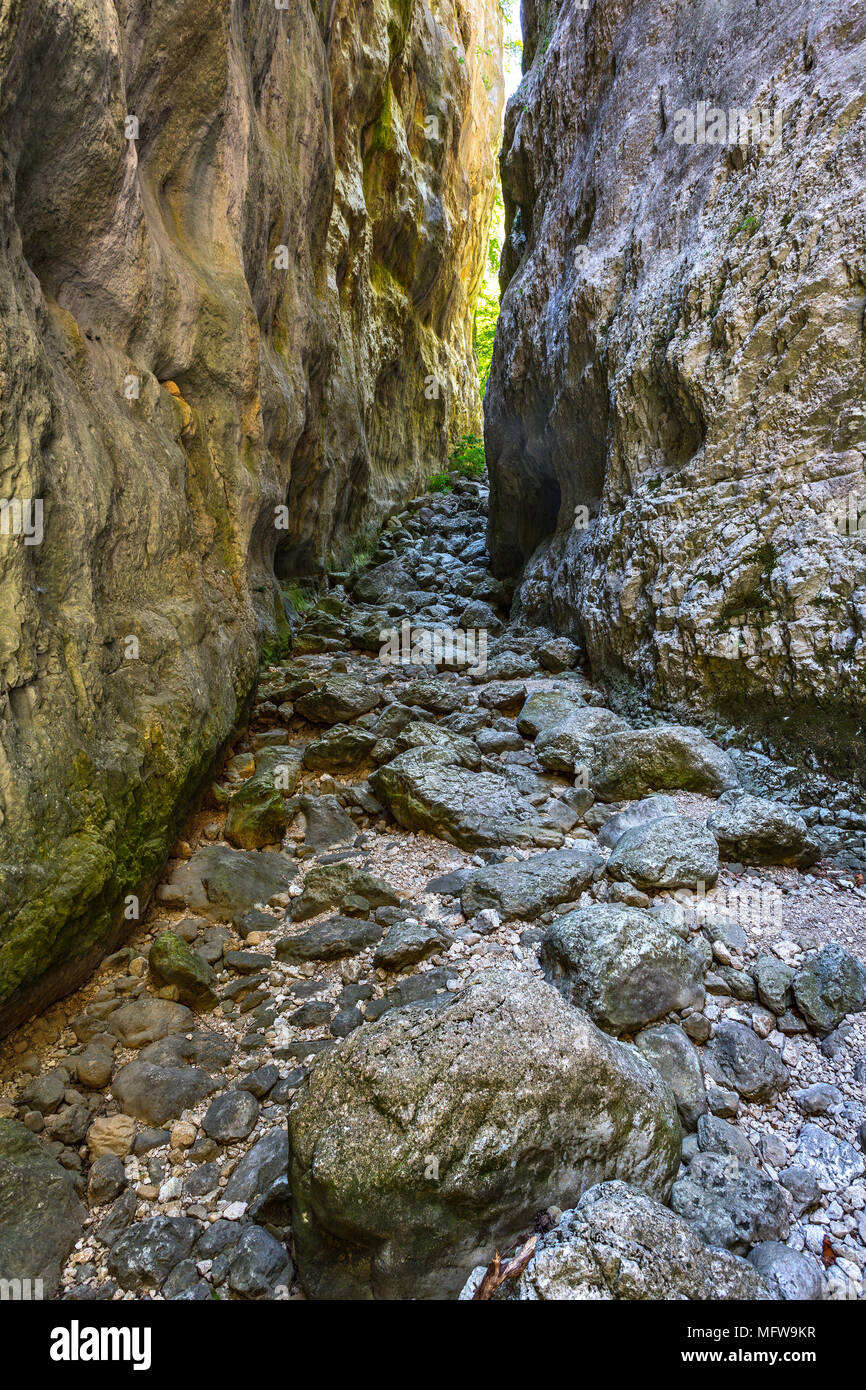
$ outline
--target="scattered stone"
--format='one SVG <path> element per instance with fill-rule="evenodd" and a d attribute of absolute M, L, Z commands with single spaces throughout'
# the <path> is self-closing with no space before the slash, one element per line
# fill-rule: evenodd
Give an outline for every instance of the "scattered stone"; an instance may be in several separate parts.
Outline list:
<path fill-rule="evenodd" d="M 639 889 L 697 888 L 699 883 L 710 884 L 715 882 L 718 872 L 718 852 L 715 840 L 702 821 L 678 816 L 658 818 L 625 831 L 619 838 L 607 862 L 607 872 L 613 879 L 626 879 Z"/>
<path fill-rule="evenodd" d="M 590 783 L 598 798 L 605 801 L 640 798 L 654 791 L 684 790 L 715 795 L 738 786 L 736 771 L 731 757 L 696 729 L 678 725 L 660 725 L 652 728 L 627 730 L 611 734 L 600 746 L 597 758 L 593 765 Z"/>
<path fill-rule="evenodd" d="M 775 1300 L 817 1301 L 822 1298 L 822 1284 L 820 1267 L 817 1261 L 793 1250 L 777 1241 L 767 1241 L 756 1246 L 750 1251 L 747 1258 L 760 1275 Z"/>
<path fill-rule="evenodd" d="M 796 972 L 793 982 L 793 990 L 797 1006 L 812 1031 L 824 1037 L 838 1026 L 848 1014 L 860 1012 L 866 1007 L 866 967 L 839 944 L 831 943 L 815 954 Z"/>
<path fill-rule="evenodd" d="M 172 932 L 168 931 L 157 935 L 152 944 L 148 959 L 150 972 L 160 984 L 175 985 L 180 1001 L 195 1009 L 211 1009 L 216 1006 L 217 1000 L 216 986 L 217 978 L 214 970 L 179 937 Z"/>
<path fill-rule="evenodd" d="M 805 819 L 777 802 L 743 793 L 735 796 L 725 797 L 706 822 L 717 839 L 720 857 L 724 860 L 757 865 L 782 864 L 805 869 L 821 858 L 821 848 L 811 837 Z"/>
<path fill-rule="evenodd" d="M 0 1270 L 4 1279 L 43 1280 L 43 1296 L 53 1297 L 58 1290 L 62 1265 L 82 1233 L 85 1212 L 76 1194 L 71 1175 L 52 1158 L 40 1142 L 26 1127 L 12 1120 L 0 1120 Z"/>
<path fill-rule="evenodd" d="M 674 1183 L 671 1198 L 672 1209 L 685 1218 L 708 1245 L 744 1254 L 754 1245 L 762 1241 L 785 1240 L 789 1234 L 791 1202 L 787 1191 L 760 1170 L 729 1155 L 701 1151 L 692 1161 L 685 1174 Z"/>
<path fill-rule="evenodd" d="M 201 1123 L 205 1134 L 221 1143 L 226 1143 L 245 1138 L 252 1130 L 258 1117 L 260 1107 L 258 1102 L 250 1092 L 245 1090 L 232 1090 L 217 1096 L 210 1104 Z"/>
<path fill-rule="evenodd" d="M 769 1044 L 758 1037 L 750 1027 L 732 1020 L 726 1019 L 720 1022 L 705 1052 L 704 1069 L 721 1085 L 730 1087 L 746 1100 L 769 1103 L 788 1086 L 789 1073 L 776 1052 Z"/>

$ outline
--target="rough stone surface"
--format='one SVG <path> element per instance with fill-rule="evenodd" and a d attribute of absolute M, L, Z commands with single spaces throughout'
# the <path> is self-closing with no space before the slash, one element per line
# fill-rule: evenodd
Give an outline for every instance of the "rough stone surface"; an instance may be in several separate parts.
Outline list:
<path fill-rule="evenodd" d="M 760 1277 L 742 1259 L 725 1251 L 708 1248 L 686 1221 L 650 1197 L 620 1182 L 605 1182 L 588 1190 L 574 1209 L 563 1213 L 556 1228 L 541 1237 L 526 1269 L 518 1279 L 505 1281 L 493 1301 L 644 1300 L 766 1300 L 769 1295 Z"/>
<path fill-rule="evenodd" d="M 687 1220 L 708 1245 L 725 1248 L 742 1255 L 760 1241 L 784 1240 L 789 1233 L 791 1201 L 787 1191 L 758 1168 L 721 1154 L 698 1153 L 692 1160 L 685 1175 L 674 1184 L 671 1199 L 673 1209 Z"/>
<path fill-rule="evenodd" d="M 607 872 L 613 879 L 626 880 L 641 889 L 673 889 L 714 883 L 718 874 L 718 849 L 713 835 L 702 822 L 695 819 L 676 816 L 655 819 L 627 830 L 618 840 L 607 862 Z"/>
<path fill-rule="evenodd" d="M 461 993 L 389 1012 L 378 1024 L 357 1031 L 317 1062 L 289 1114 L 296 1246 L 300 1275 L 309 1293 L 318 1298 L 453 1297 L 491 1244 L 513 1240 L 546 1203 L 573 1204 L 592 1183 L 616 1176 L 664 1199 L 679 1160 L 681 1134 L 673 1097 L 654 1069 L 633 1051 L 608 1038 L 544 982 L 502 969 L 475 974 Z M 437 1165 L 437 1180 L 424 1179 L 431 1154 Z"/>
<path fill-rule="evenodd" d="M 789 1084 L 789 1074 L 778 1054 L 768 1043 L 758 1037 L 750 1027 L 733 1020 L 726 1019 L 719 1023 L 714 1036 L 705 1050 L 705 1068 L 721 1085 L 731 1087 L 741 1096 L 749 1101 L 769 1102 Z"/>
<path fill-rule="evenodd" d="M 703 1005 L 702 965 L 695 953 L 651 913 L 624 905 L 598 904 L 560 916 L 544 933 L 540 958 L 547 975 L 573 1004 L 587 1011 L 598 1025 L 615 1033 L 633 1032 L 673 1010 Z"/>
<path fill-rule="evenodd" d="M 707 1099 L 699 1053 L 682 1029 L 673 1023 L 644 1030 L 634 1040 L 639 1050 L 657 1069 L 672 1088 L 684 1129 L 694 1131 L 707 1109 Z"/>
<path fill-rule="evenodd" d="M 573 902 L 591 882 L 604 861 L 593 849 L 578 847 L 546 852 L 512 864 L 495 865 L 471 874 L 462 889 L 461 900 L 464 913 L 470 916 L 486 908 L 496 908 L 504 918 L 533 919 L 545 910 L 562 902 Z"/>
<path fill-rule="evenodd" d="M 852 291 L 849 250 L 862 245 L 863 19 L 859 0 L 843 0 L 818 14 L 803 0 L 776 10 L 741 0 L 707 10 L 696 40 L 693 10 L 642 0 L 616 9 L 525 2 L 524 79 L 507 112 L 502 165 L 507 237 L 502 259 L 503 301 L 485 410 L 491 490 L 488 544 L 496 574 L 515 575 L 530 561 L 519 596 L 520 612 L 581 640 L 592 668 L 628 700 L 636 689 L 666 708 L 734 707 L 747 719 L 765 718 L 804 747 L 836 753 L 854 772 L 866 678 L 866 647 L 861 618 L 864 536 L 844 515 L 863 490 L 862 434 L 858 413 L 865 395 L 860 296 Z M 721 141 L 696 129 L 701 101 L 722 111 Z M 730 109 L 764 110 L 763 128 L 731 129 Z"/>
<path fill-rule="evenodd" d="M 822 1283 L 819 1268 L 816 1262 L 776 1241 L 768 1241 L 755 1246 L 748 1254 L 748 1260 L 764 1281 L 774 1299 L 789 1301 L 819 1301 L 822 1297 Z"/>
<path fill-rule="evenodd" d="M 820 847 L 813 841 L 803 818 L 776 801 L 743 794 L 719 806 L 708 819 L 708 825 L 717 839 L 721 859 L 748 864 L 783 864 L 806 868 L 821 857 Z"/>
<path fill-rule="evenodd" d="M 866 1008 L 866 966 L 838 943 L 832 943 L 818 952 L 793 976 L 793 991 L 797 1006 L 811 1029 L 822 1037 L 833 1031 L 849 1013 L 856 1013 Z"/>
<path fill-rule="evenodd" d="M 57 1292 L 62 1264 L 82 1232 L 85 1210 L 75 1194 L 71 1175 L 45 1151 L 40 1141 L 21 1124 L 3 1119 L 0 1125 L 0 1277 L 11 1280 L 44 1280 L 44 1296 L 51 1297 Z"/>
<path fill-rule="evenodd" d="M 0 658 L 4 744 L 0 785 L 0 1014 L 4 1028 L 85 977 L 125 927 L 122 896 L 150 892 L 182 809 L 232 729 L 255 678 L 259 643 L 283 641 L 289 630 L 278 579 L 316 573 L 392 502 L 410 495 L 467 430 L 480 430 L 477 376 L 472 363 L 473 303 L 487 253 L 502 91 L 501 16 L 493 0 L 466 0 L 444 11 L 417 0 L 397 11 L 379 0 L 359 11 L 343 0 L 325 14 L 307 6 L 208 9 L 135 0 L 120 13 L 98 0 L 80 0 L 66 9 L 35 0 L 6 17 L 2 46 L 3 259 L 0 342 L 11 431 L 4 454 L 5 496 L 45 500 L 38 587 L 23 536 L 4 543 L 0 571 L 5 602 Z M 130 139 L 126 113 L 136 113 L 138 134 Z"/>

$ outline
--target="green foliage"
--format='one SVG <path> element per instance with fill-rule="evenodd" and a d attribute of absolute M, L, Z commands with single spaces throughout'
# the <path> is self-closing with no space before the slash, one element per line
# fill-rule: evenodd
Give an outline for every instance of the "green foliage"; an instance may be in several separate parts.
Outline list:
<path fill-rule="evenodd" d="M 474 321 L 474 350 L 478 372 L 480 392 L 483 398 L 486 391 L 491 366 L 496 327 L 500 310 L 499 295 L 482 293 L 476 306 Z"/>
<path fill-rule="evenodd" d="M 447 473 L 442 472 L 432 475 L 428 481 L 428 491 L 435 493 L 451 492 L 451 485 L 449 477 Z"/>
<path fill-rule="evenodd" d="M 478 478 L 483 475 L 486 464 L 483 440 L 473 434 L 468 434 L 463 436 L 458 446 L 451 452 L 450 459 L 452 470 L 464 477 Z"/>
<path fill-rule="evenodd" d="M 295 582 L 291 582 L 284 586 L 284 594 L 289 604 L 296 613 L 302 614 L 312 607 L 315 601 L 314 597 Z"/>

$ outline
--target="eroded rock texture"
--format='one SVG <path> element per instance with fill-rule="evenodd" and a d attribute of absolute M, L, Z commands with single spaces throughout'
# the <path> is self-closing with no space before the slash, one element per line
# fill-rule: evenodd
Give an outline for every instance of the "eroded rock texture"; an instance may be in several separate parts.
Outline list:
<path fill-rule="evenodd" d="M 595 672 L 628 697 L 647 697 L 663 706 L 774 717 L 854 772 L 856 723 L 866 688 L 866 541 L 866 442 L 864 350 L 866 243 L 862 77 L 866 55 L 866 14 L 855 0 L 817 8 L 809 3 L 660 6 L 647 0 L 590 0 L 588 8 L 523 0 L 526 76 L 508 108 L 502 165 L 509 235 L 502 269 L 506 289 L 486 410 L 486 435 L 492 475 L 490 549 L 500 575 L 527 567 L 521 596 L 525 611 L 584 639 Z M 743 127 L 732 108 L 754 113 Z"/>
<path fill-rule="evenodd" d="M 188 0 L 5 0 L 0 7 L 0 381 L 0 496 L 20 504 L 31 535 L 15 534 L 15 508 L 1 509 L 0 563 L 0 1027 L 79 979 L 123 928 L 123 899 L 145 896 L 164 856 L 174 819 L 234 723 L 255 674 L 258 640 L 274 641 L 287 627 L 276 576 L 315 573 L 393 500 L 413 490 L 450 442 L 478 419 L 477 381 L 471 363 L 471 311 L 486 245 L 501 94 L 501 27 L 495 0 L 295 3 L 283 10 L 265 0 L 206 5 Z"/>

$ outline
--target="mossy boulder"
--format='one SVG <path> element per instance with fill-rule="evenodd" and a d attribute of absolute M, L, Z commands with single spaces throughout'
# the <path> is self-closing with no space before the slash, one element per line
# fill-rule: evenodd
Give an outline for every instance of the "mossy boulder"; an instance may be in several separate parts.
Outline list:
<path fill-rule="evenodd" d="M 58 1289 L 62 1265 L 82 1233 L 85 1211 L 76 1194 L 71 1174 L 50 1156 L 40 1141 L 24 1126 L 11 1120 L 0 1120 L 0 1277 L 7 1280 L 43 1280 L 42 1297 L 52 1297 Z"/>
<path fill-rule="evenodd" d="M 267 845 L 281 842 L 289 821 L 286 800 L 296 790 L 301 774 L 301 756 L 298 750 L 287 745 L 267 748 L 257 752 L 255 772 L 232 797 L 229 804 L 225 827 L 225 839 L 238 848 L 250 850 L 260 849 Z"/>
<path fill-rule="evenodd" d="M 293 920 L 300 921 L 315 916 L 333 906 L 341 904 L 351 894 L 365 899 L 372 909 L 384 906 L 396 906 L 399 902 L 399 896 L 388 883 L 367 870 L 360 869 L 349 863 L 343 862 L 318 866 L 310 870 L 306 876 L 301 896 L 295 899 L 292 911 Z"/>
<path fill-rule="evenodd" d="M 523 972 L 495 969 L 472 975 L 463 990 L 392 1010 L 378 1022 L 359 1029 L 318 1060 L 293 1105 L 289 1121 L 295 1240 L 299 1271 L 308 1295 L 326 1299 L 431 1299 L 455 1297 L 473 1267 L 531 1227 L 535 1214 L 550 1205 L 571 1206 L 593 1183 L 616 1176 L 665 1201 L 680 1161 L 681 1129 L 672 1092 L 656 1071 L 635 1051 L 606 1036 L 543 981 Z"/>
<path fill-rule="evenodd" d="M 681 790 L 717 795 L 738 786 L 738 778 L 731 757 L 695 728 L 678 725 L 660 725 L 652 728 L 627 730 L 613 733 L 601 742 L 592 766 L 591 785 L 598 799 L 604 801 L 640 798 L 654 791 Z"/>
<path fill-rule="evenodd" d="M 217 978 L 213 968 L 194 952 L 189 945 L 171 931 L 158 934 L 152 945 L 149 956 L 150 972 L 157 982 L 164 985 L 172 985 L 177 988 L 181 1002 L 197 1009 L 212 1009 L 217 1003 Z"/>

